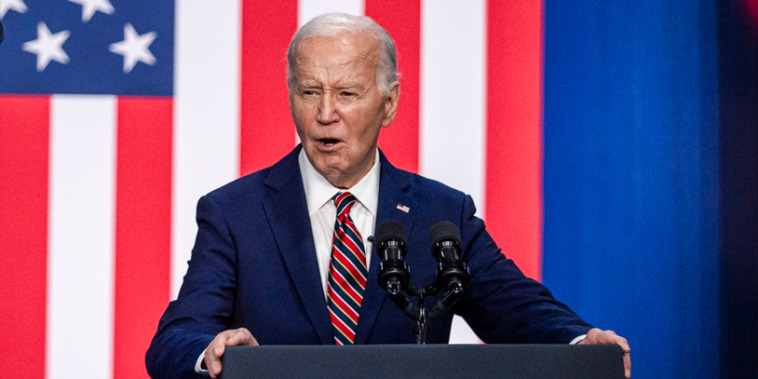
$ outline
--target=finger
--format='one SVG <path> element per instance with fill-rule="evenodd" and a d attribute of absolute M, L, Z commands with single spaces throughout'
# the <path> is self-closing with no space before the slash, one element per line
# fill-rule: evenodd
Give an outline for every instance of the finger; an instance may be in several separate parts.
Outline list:
<path fill-rule="evenodd" d="M 630 353 L 630 347 L 627 340 L 623 337 L 619 336 L 611 330 L 607 331 L 599 331 L 595 333 L 592 333 L 592 336 L 588 331 L 588 343 L 595 344 L 615 344 L 619 345 L 624 353 Z"/>
<path fill-rule="evenodd" d="M 225 342 L 229 337 L 229 332 L 222 332 L 214 338 L 206 349 L 204 359 L 205 363 L 210 375 L 214 378 L 221 373 L 221 363 L 219 357 L 223 356 L 225 348 Z"/>
<path fill-rule="evenodd" d="M 228 340 L 225 341 L 225 345 L 229 346 L 234 345 L 239 345 L 258 346 L 258 342 L 250 332 L 247 328 L 240 328 L 233 331 Z"/>
<path fill-rule="evenodd" d="M 224 355 L 226 346 L 243 345 L 248 345 L 257 346 L 258 342 L 246 328 L 241 328 L 237 329 L 224 331 L 218 334 L 206 349 L 204 359 L 205 364 L 212 378 L 216 378 L 222 371 L 222 366 L 220 358 Z"/>
<path fill-rule="evenodd" d="M 227 345 L 226 342 L 229 338 L 225 335 L 220 335 L 216 337 L 212 343 L 212 347 L 211 351 L 212 355 L 216 358 L 220 357 L 224 354 L 225 346 Z"/>
<path fill-rule="evenodd" d="M 251 339 L 248 343 L 249 346 L 259 346 L 259 344 L 255 338 L 255 337 L 251 335 L 250 337 Z"/>
<path fill-rule="evenodd" d="M 224 345 L 229 346 L 247 344 L 252 338 L 252 336 L 248 330 L 244 328 L 241 328 L 230 331 L 228 338 L 224 341 Z"/>
<path fill-rule="evenodd" d="M 596 338 L 599 344 L 614 344 L 616 343 L 618 338 L 619 338 L 614 331 L 610 330 L 605 330 L 607 331 L 600 331 L 596 334 Z"/>
<path fill-rule="evenodd" d="M 630 378 L 631 374 L 631 364 L 630 353 L 626 352 L 623 356 L 623 360 L 625 372 L 625 376 L 626 378 Z"/>
<path fill-rule="evenodd" d="M 623 352 L 627 354 L 630 353 L 630 347 L 626 338 L 619 336 L 612 331 L 606 331 L 601 338 L 602 342 L 600 343 L 611 344 L 616 344 L 621 347 Z"/>
<path fill-rule="evenodd" d="M 587 336 L 585 340 L 586 340 L 588 344 L 598 344 L 602 343 L 602 339 L 604 331 L 600 329 L 596 328 L 592 328 L 587 332 Z"/>
<path fill-rule="evenodd" d="M 623 352 L 627 355 L 630 353 L 630 347 L 627 340 L 626 339 L 622 337 L 618 337 L 618 338 L 615 343 L 621 346 Z"/>
<path fill-rule="evenodd" d="M 220 374 L 221 370 L 221 363 L 218 356 L 215 353 L 215 349 L 209 346 L 206 350 L 204 360 L 209 373 L 212 378 L 216 378 Z"/>

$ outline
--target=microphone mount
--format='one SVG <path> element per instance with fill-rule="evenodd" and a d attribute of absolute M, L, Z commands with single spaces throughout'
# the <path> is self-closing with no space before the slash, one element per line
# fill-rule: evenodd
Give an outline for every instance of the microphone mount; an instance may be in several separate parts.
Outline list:
<path fill-rule="evenodd" d="M 436 272 L 436 280 L 422 287 L 410 283 L 410 272 L 405 259 L 406 251 L 405 230 L 399 223 L 390 220 L 379 226 L 375 237 L 370 237 L 381 260 L 377 277 L 380 287 L 386 291 L 388 296 L 406 316 L 415 321 L 414 329 L 418 344 L 425 344 L 429 321 L 447 312 L 462 297 L 469 280 L 469 272 L 465 263 L 460 259 L 461 249 L 460 235 L 456 226 L 450 222 L 444 221 L 435 225 L 431 231 L 432 255 L 439 263 Z M 440 293 L 444 292 L 430 312 L 425 307 L 426 298 Z M 417 306 L 413 304 L 402 292 L 417 298 Z"/>

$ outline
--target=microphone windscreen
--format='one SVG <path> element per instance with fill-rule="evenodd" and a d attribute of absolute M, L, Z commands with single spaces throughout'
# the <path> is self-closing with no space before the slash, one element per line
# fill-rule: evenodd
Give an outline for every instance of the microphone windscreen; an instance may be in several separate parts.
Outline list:
<path fill-rule="evenodd" d="M 406 243 L 406 232 L 403 226 L 399 223 L 393 220 L 390 220 L 385 222 L 378 226 L 376 232 L 375 236 L 375 240 L 380 243 L 389 239 L 394 239 Z"/>
<path fill-rule="evenodd" d="M 451 240 L 460 243 L 460 233 L 457 227 L 452 222 L 446 221 L 442 221 L 433 226 L 430 235 L 430 242 L 433 246 L 438 243 L 445 240 Z"/>

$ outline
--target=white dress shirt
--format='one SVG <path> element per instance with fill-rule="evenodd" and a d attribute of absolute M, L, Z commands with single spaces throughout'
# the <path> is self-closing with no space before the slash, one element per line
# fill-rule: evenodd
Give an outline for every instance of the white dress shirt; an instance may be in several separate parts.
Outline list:
<path fill-rule="evenodd" d="M 367 267 L 369 267 L 371 257 L 372 245 L 368 240 L 369 236 L 373 235 L 377 213 L 380 170 L 379 154 L 376 150 L 373 167 L 359 182 L 349 189 L 339 189 L 327 181 L 312 165 L 303 150 L 301 150 L 298 159 L 304 187 L 321 281 L 326 301 L 328 275 L 337 210 L 332 198 L 339 192 L 349 191 L 358 199 L 351 209 L 350 216 L 362 237 L 365 249 Z"/>

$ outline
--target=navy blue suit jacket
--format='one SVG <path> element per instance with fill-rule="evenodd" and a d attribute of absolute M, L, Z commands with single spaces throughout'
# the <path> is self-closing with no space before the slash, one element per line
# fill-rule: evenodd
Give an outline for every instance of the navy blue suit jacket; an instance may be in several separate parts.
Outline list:
<path fill-rule="evenodd" d="M 155 377 L 193 377 L 196 359 L 219 332 L 230 328 L 247 327 L 260 344 L 333 344 L 333 334 L 318 268 L 303 185 L 297 159 L 300 146 L 275 165 L 232 182 L 200 198 L 197 209 L 198 234 L 186 276 L 177 300 L 169 303 L 146 357 L 148 372 Z M 406 260 L 412 273 L 412 283 L 422 286 L 434 281 L 436 262 L 430 254 L 429 234 L 433 225 L 444 220 L 453 222 L 460 230 L 463 249 L 462 257 L 469 266 L 471 277 L 463 298 L 454 307 L 455 313 L 463 316 L 480 338 L 487 343 L 567 343 L 591 327 L 553 297 L 544 286 L 524 276 L 514 264 L 503 255 L 485 229 L 484 222 L 474 216 L 475 208 L 471 197 L 435 181 L 395 168 L 380 153 L 381 165 L 379 196 L 376 225 L 392 219 L 403 225 L 408 235 L 408 254 Z M 355 338 L 356 344 L 415 343 L 414 324 L 385 294 L 376 281 L 379 258 L 372 252 L 369 276 Z M 449 312 L 430 322 L 427 337 L 428 343 L 447 343 L 453 314 Z M 429 308 L 436 303 L 437 297 L 430 297 L 426 303 Z M 408 212 L 398 209 L 398 205 L 407 207 Z"/>

